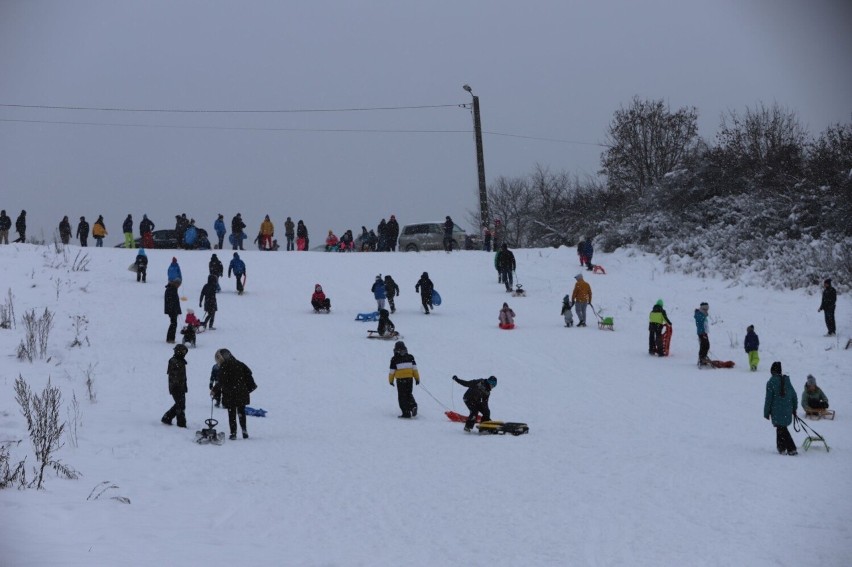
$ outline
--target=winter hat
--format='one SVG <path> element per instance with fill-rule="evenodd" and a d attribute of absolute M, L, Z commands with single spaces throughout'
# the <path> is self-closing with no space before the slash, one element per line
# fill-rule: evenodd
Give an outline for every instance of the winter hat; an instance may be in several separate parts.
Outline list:
<path fill-rule="evenodd" d="M 137 255 L 144 256 L 146 256 L 146 253 L 144 248 L 140 247 L 138 250 L 138 251 Z"/>
<path fill-rule="evenodd" d="M 421 276 L 423 278 L 427 278 L 429 277 L 427 272 L 424 271 Z"/>
<path fill-rule="evenodd" d="M 407 352 L 407 348 L 403 341 L 397 341 L 394 346 L 394 354 L 406 354 Z"/>
<path fill-rule="evenodd" d="M 315 286 L 315 292 L 319 292 L 323 290 L 322 289 L 321 285 L 317 283 Z"/>
<path fill-rule="evenodd" d="M 824 284 L 829 285 L 833 284 L 832 283 L 832 280 L 829 278 L 824 281 Z"/>
<path fill-rule="evenodd" d="M 706 302 L 702 302 L 700 305 L 700 310 L 704 311 L 708 311 L 709 309 L 709 304 Z"/>
<path fill-rule="evenodd" d="M 188 353 L 188 349 L 184 344 L 179 344 L 174 347 L 174 351 L 175 355 L 180 356 L 184 356 Z"/>
<path fill-rule="evenodd" d="M 563 298 L 563 302 L 565 303 L 569 303 L 571 300 L 571 296 L 568 294 L 566 294 Z"/>
<path fill-rule="evenodd" d="M 503 304 L 503 308 L 506 309 L 510 308 L 509 307 L 507 303 L 505 301 Z"/>
<path fill-rule="evenodd" d="M 187 309 L 187 313 L 190 314 L 194 314 L 194 310 L 192 308 L 188 308 L 190 309 Z"/>
<path fill-rule="evenodd" d="M 816 380 L 814 376 L 809 374 L 807 377 L 806 381 L 806 385 L 816 387 Z"/>
<path fill-rule="evenodd" d="M 489 385 L 492 388 L 496 387 L 497 383 L 497 379 L 496 377 L 492 375 L 486 381 Z"/>
<path fill-rule="evenodd" d="M 175 257 L 172 258 L 172 263 L 176 263 L 177 262 L 177 258 Z"/>
<path fill-rule="evenodd" d="M 376 277 L 377 282 L 378 281 L 382 279 L 382 275 L 380 274 L 379 273 Z"/>
<path fill-rule="evenodd" d="M 581 280 L 583 279 L 583 275 L 582 274 L 578 274 L 574 276 L 575 280 Z"/>
<path fill-rule="evenodd" d="M 774 375 L 781 375 L 782 373 L 782 367 L 780 361 L 776 361 L 772 363 L 771 368 L 771 374 Z"/>
<path fill-rule="evenodd" d="M 662 307 L 664 306 L 664 303 L 662 299 L 658 299 L 655 305 Z"/>
<path fill-rule="evenodd" d="M 754 331 L 754 327 L 753 325 L 749 325 L 747 328 L 747 332 L 752 332 Z"/>

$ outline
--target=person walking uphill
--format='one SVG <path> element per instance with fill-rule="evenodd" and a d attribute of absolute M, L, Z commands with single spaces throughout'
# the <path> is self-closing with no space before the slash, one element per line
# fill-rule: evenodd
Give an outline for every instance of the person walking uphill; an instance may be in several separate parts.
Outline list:
<path fill-rule="evenodd" d="M 133 236 L 133 224 L 132 215 L 129 213 L 123 223 L 122 228 L 125 241 L 125 248 L 131 249 L 135 247 L 135 242 Z"/>
<path fill-rule="evenodd" d="M 413 394 L 413 386 L 420 383 L 420 378 L 415 359 L 408 351 L 403 341 L 397 341 L 394 346 L 393 355 L 390 361 L 390 367 L 388 379 L 392 388 L 396 382 L 399 406 L 402 413 L 399 417 L 407 419 L 417 416 L 418 407 Z"/>
<path fill-rule="evenodd" d="M 8 237 L 8 233 L 11 227 L 11 218 L 7 214 L 5 210 L 0 210 L 0 244 L 9 245 Z"/>
<path fill-rule="evenodd" d="M 81 216 L 79 222 L 77 226 L 76 235 L 79 238 L 81 247 L 87 247 L 87 240 L 89 235 L 90 227 L 84 216 Z"/>
<path fill-rule="evenodd" d="M 421 297 L 421 302 L 426 314 L 430 314 L 430 308 L 434 308 L 432 302 L 432 296 L 434 288 L 434 284 L 429 277 L 427 272 L 423 272 L 415 287 L 415 291 L 420 293 Z"/>
<path fill-rule="evenodd" d="M 395 313 L 395 303 L 394 298 L 400 294 L 400 288 L 393 279 L 391 275 L 384 275 L 384 282 L 385 290 L 391 314 Z"/>
<path fill-rule="evenodd" d="M 749 325 L 747 328 L 747 333 L 744 340 L 744 349 L 748 356 L 750 369 L 752 372 L 757 371 L 759 362 L 759 356 L 758 352 L 759 348 L 759 338 L 754 329 L 754 325 Z"/>
<path fill-rule="evenodd" d="M 70 222 L 66 214 L 60 222 L 58 227 L 60 236 L 61 242 L 65 245 L 69 244 L 72 233 Z"/>
<path fill-rule="evenodd" d="M 585 281 L 582 274 L 578 274 L 574 277 L 576 281 L 571 298 L 574 303 L 576 312 L 579 320 L 577 327 L 586 327 L 586 313 L 588 305 L 592 303 L 592 291 L 589 284 Z"/>
<path fill-rule="evenodd" d="M 214 222 L 214 230 L 217 236 L 218 242 L 215 248 L 220 250 L 223 248 L 224 238 L 226 234 L 226 230 L 223 213 L 217 214 L 217 218 Z"/>
<path fill-rule="evenodd" d="M 234 357 L 228 349 L 223 348 L 216 351 L 214 358 L 219 367 L 219 384 L 222 396 L 222 406 L 228 410 L 228 416 L 230 431 L 230 439 L 234 441 L 237 437 L 237 418 L 238 416 L 243 439 L 250 437 L 247 432 L 245 407 L 250 404 L 250 395 L 257 387 L 249 367 Z"/>
<path fill-rule="evenodd" d="M 836 289 L 832 287 L 832 280 L 827 278 L 824 282 L 824 287 L 820 306 L 818 310 L 824 312 L 825 322 L 827 329 L 827 336 L 835 336 L 836 332 L 835 316 L 836 298 Z"/>
<path fill-rule="evenodd" d="M 205 318 L 201 325 L 206 329 L 215 330 L 214 324 L 216 312 L 218 308 L 216 295 L 218 286 L 218 278 L 214 275 L 209 275 L 207 283 L 202 288 L 199 299 L 199 308 L 203 308 L 206 314 Z"/>
<path fill-rule="evenodd" d="M 658 299 L 651 311 L 649 315 L 649 355 L 665 356 L 663 345 L 663 341 L 662 330 L 665 325 L 672 325 L 663 307 L 664 303 L 662 299 Z"/>
<path fill-rule="evenodd" d="M 497 377 L 491 376 L 487 379 L 463 380 L 454 375 L 452 378 L 456 383 L 468 388 L 463 397 L 463 400 L 470 412 L 464 427 L 464 431 L 470 432 L 476 422 L 477 415 L 481 413 L 483 422 L 490 421 L 490 415 L 489 400 L 491 391 L 497 384 Z"/>
<path fill-rule="evenodd" d="M 787 428 L 792 422 L 796 411 L 798 402 L 796 393 L 791 383 L 790 378 L 782 373 L 781 363 L 777 361 L 771 364 L 771 376 L 766 385 L 766 394 L 764 406 L 764 418 L 771 421 L 776 430 L 776 446 L 779 454 L 797 455 L 796 445 Z"/>
<path fill-rule="evenodd" d="M 386 295 L 387 297 L 385 285 L 381 274 L 377 275 L 373 284 L 371 288 L 372 293 L 374 294 L 374 298 L 377 302 L 377 310 L 380 311 L 385 308 Z"/>
<path fill-rule="evenodd" d="M 177 289 L 179 284 L 170 281 L 165 287 L 164 300 L 164 313 L 170 317 L 170 324 L 167 331 L 167 343 L 171 344 L 175 343 L 175 338 L 178 321 L 178 316 L 182 313 L 179 296 Z"/>
<path fill-rule="evenodd" d="M 710 345 L 708 334 L 709 330 L 709 306 L 707 302 L 702 302 L 699 308 L 695 310 L 694 317 L 699 344 L 698 362 L 699 366 L 710 364 L 708 356 Z"/>
<path fill-rule="evenodd" d="M 246 274 L 246 270 L 245 263 L 240 258 L 239 254 L 234 251 L 233 258 L 229 264 L 228 273 L 228 278 L 230 278 L 232 273 L 233 273 L 236 279 L 236 287 L 238 295 L 242 295 L 244 291 L 244 278 Z"/>
<path fill-rule="evenodd" d="M 169 392 L 175 402 L 170 409 L 165 413 L 161 419 L 162 423 L 172 426 L 172 420 L 176 418 L 178 427 L 186 428 L 186 418 L 185 414 L 186 402 L 186 393 L 188 392 L 186 370 L 187 361 L 184 359 L 189 350 L 185 345 L 179 344 L 174 347 L 174 356 L 169 360 L 167 371 Z"/>
<path fill-rule="evenodd" d="M 26 211 L 22 210 L 15 223 L 15 229 L 19 236 L 14 242 L 17 243 L 26 243 Z"/>
<path fill-rule="evenodd" d="M 136 277 L 136 281 L 145 283 L 147 279 L 147 273 L 148 259 L 144 248 L 139 248 L 137 255 L 135 259 Z"/>
<path fill-rule="evenodd" d="M 500 278 L 505 285 L 506 292 L 511 292 L 513 283 L 513 273 L 516 269 L 516 261 L 513 252 L 509 251 L 507 243 L 503 243 L 501 247 L 500 252 L 496 259 L 500 276 Z"/>

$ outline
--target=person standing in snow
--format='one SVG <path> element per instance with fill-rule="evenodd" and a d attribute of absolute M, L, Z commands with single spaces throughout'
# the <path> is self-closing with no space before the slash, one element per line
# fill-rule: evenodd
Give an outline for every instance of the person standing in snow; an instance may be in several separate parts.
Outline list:
<path fill-rule="evenodd" d="M 694 317 L 699 344 L 698 362 L 699 366 L 706 365 L 710 363 L 708 356 L 710 347 L 709 336 L 709 304 L 706 302 L 702 302 L 699 308 L 695 310 Z"/>
<path fill-rule="evenodd" d="M 169 392 L 174 401 L 172 407 L 165 413 L 161 419 L 162 423 L 172 426 L 172 420 L 176 418 L 178 427 L 187 428 L 185 412 L 186 404 L 186 394 L 188 391 L 186 369 L 187 362 L 184 358 L 188 352 L 187 346 L 180 344 L 174 347 L 174 355 L 169 359 L 167 371 Z"/>
<path fill-rule="evenodd" d="M 267 214 L 261 224 L 260 229 L 260 248 L 267 251 L 272 249 L 272 241 L 274 234 L 274 225 L 270 219 L 269 215 Z"/>
<path fill-rule="evenodd" d="M 96 247 L 103 247 L 103 239 L 108 233 L 104 223 L 103 216 L 99 215 L 93 226 L 92 233 L 96 241 Z"/>
<path fill-rule="evenodd" d="M 154 245 L 153 238 L 153 230 L 155 229 L 155 225 L 147 216 L 147 214 L 143 214 L 143 218 L 139 225 L 141 241 L 142 246 L 149 249 L 153 249 Z"/>
<path fill-rule="evenodd" d="M 832 287 L 832 279 L 825 279 L 821 302 L 818 312 L 824 312 L 825 323 L 827 328 L 827 336 L 835 336 L 836 332 L 835 316 L 836 298 L 836 289 Z"/>
<path fill-rule="evenodd" d="M 237 213 L 232 219 L 231 224 L 232 237 L 234 238 L 233 246 L 233 250 L 244 250 L 243 246 L 244 230 L 246 226 L 241 217 L 241 213 Z"/>
<path fill-rule="evenodd" d="M 748 356 L 750 369 L 752 372 L 757 371 L 759 362 L 759 357 L 758 353 L 759 345 L 759 338 L 754 329 L 754 325 L 749 325 L 747 328 L 747 333 L 744 340 L 744 349 Z"/>
<path fill-rule="evenodd" d="M 384 282 L 380 273 L 376 278 L 371 288 L 372 293 L 373 292 L 375 300 L 377 301 L 377 310 L 381 311 L 385 309 L 386 294 L 386 290 Z"/>
<path fill-rule="evenodd" d="M 146 283 L 147 274 L 148 258 L 144 248 L 140 247 L 136 256 L 135 260 L 135 264 L 137 276 L 137 282 Z"/>
<path fill-rule="evenodd" d="M 577 327 L 586 327 L 586 313 L 588 305 L 592 303 L 592 291 L 589 284 L 585 281 L 582 274 L 578 274 L 574 277 L 576 281 L 571 298 L 575 305 L 575 310 L 579 320 Z"/>
<path fill-rule="evenodd" d="M 177 327 L 177 317 L 182 313 L 179 296 L 177 289 L 179 284 L 170 282 L 165 285 L 164 302 L 164 313 L 170 317 L 170 324 L 167 331 L 167 343 L 171 344 L 175 343 L 175 339 Z"/>
<path fill-rule="evenodd" d="M 217 236 L 218 242 L 216 249 L 223 249 L 224 238 L 226 234 L 226 230 L 223 213 L 217 214 L 217 218 L 214 222 L 214 230 Z"/>
<path fill-rule="evenodd" d="M 309 251 L 309 241 L 308 230 L 302 220 L 299 220 L 296 228 L 297 248 L 301 251 Z"/>
<path fill-rule="evenodd" d="M 13 242 L 18 243 L 26 243 L 26 211 L 22 210 L 20 214 L 15 223 L 16 231 L 20 236 Z"/>
<path fill-rule="evenodd" d="M 663 345 L 663 337 L 662 332 L 664 325 L 670 325 L 672 324 L 668 317 L 664 308 L 664 303 L 662 299 L 658 299 L 651 311 L 649 315 L 649 355 L 665 356 Z"/>
<path fill-rule="evenodd" d="M 454 222 L 450 216 L 446 216 L 445 222 L 443 224 L 443 240 L 444 250 L 448 252 L 452 251 L 452 242 L 453 238 Z"/>
<path fill-rule="evenodd" d="M 421 297 L 421 302 L 426 314 L 430 314 L 430 308 L 434 309 L 432 301 L 432 296 L 434 288 L 434 284 L 429 277 L 427 272 L 423 272 L 415 287 L 415 291 L 420 293 Z"/>
<path fill-rule="evenodd" d="M 11 218 L 7 214 L 5 210 L 0 210 L 0 244 L 9 245 L 8 234 L 11 227 Z"/>
<path fill-rule="evenodd" d="M 501 247 L 499 255 L 497 258 L 498 270 L 500 274 L 500 278 L 505 285 L 506 292 L 511 292 L 513 283 L 513 273 L 516 269 L 516 261 L 513 253 L 508 248 L 507 243 L 503 243 Z"/>
<path fill-rule="evenodd" d="M 135 248 L 135 244 L 134 239 L 132 233 L 133 228 L 133 224 L 132 215 L 129 213 L 123 223 L 122 228 L 124 236 L 125 242 L 125 248 L 131 249 Z"/>
<path fill-rule="evenodd" d="M 173 257 L 171 262 L 167 270 L 167 276 L 168 282 L 174 284 L 175 288 L 179 287 L 182 282 L 182 276 L 181 269 L 176 258 L 177 257 Z"/>
<path fill-rule="evenodd" d="M 217 362 L 211 369 L 209 385 L 210 394 L 215 403 L 215 407 L 221 407 L 222 394 L 221 387 L 219 380 L 220 368 Z"/>
<path fill-rule="evenodd" d="M 561 313 L 563 316 L 566 327 L 573 327 L 573 316 L 572 312 L 573 304 L 571 300 L 571 296 L 567 293 L 563 298 Z"/>
<path fill-rule="evenodd" d="M 294 241 L 295 233 L 295 226 L 291 218 L 288 216 L 285 222 L 286 251 L 294 251 L 295 247 Z"/>
<path fill-rule="evenodd" d="M 589 236 L 582 244 L 583 257 L 586 261 L 586 266 L 588 271 L 593 271 L 593 265 L 592 260 L 594 252 L 594 248 L 592 242 L 592 240 Z"/>
<path fill-rule="evenodd" d="M 81 216 L 77 228 L 75 236 L 79 238 L 81 247 L 87 247 L 87 240 L 89 233 L 90 227 L 84 216 Z"/>
<path fill-rule="evenodd" d="M 395 305 L 394 298 L 400 294 L 400 289 L 399 287 L 390 275 L 384 275 L 384 282 L 385 290 L 391 314 L 395 313 Z"/>
<path fill-rule="evenodd" d="M 478 415 L 482 415 L 481 422 L 490 421 L 490 410 L 489 405 L 490 393 L 497 384 L 497 377 L 491 376 L 487 379 L 463 380 L 454 375 L 452 378 L 456 383 L 468 388 L 463 397 L 463 401 L 469 410 L 469 415 L 465 423 L 464 431 L 471 432 Z"/>
<path fill-rule="evenodd" d="M 390 367 L 388 379 L 392 388 L 396 382 L 398 402 L 402 414 L 397 417 L 407 419 L 417 416 L 418 407 L 413 394 L 413 386 L 420 383 L 420 378 L 415 359 L 408 351 L 403 341 L 397 341 L 394 346 L 393 355 L 390 361 Z"/>
<path fill-rule="evenodd" d="M 246 270 L 245 263 L 240 258 L 239 254 L 234 251 L 233 258 L 229 264 L 228 275 L 229 279 L 233 273 L 236 279 L 236 287 L 238 295 L 242 295 L 244 290 L 244 283 L 243 278 L 246 274 Z"/>
<path fill-rule="evenodd" d="M 218 286 L 217 277 L 209 274 L 207 283 L 203 287 L 200 294 L 199 303 L 199 308 L 203 308 L 205 312 L 205 318 L 201 325 L 206 329 L 215 330 L 214 324 L 217 307 L 217 300 L 216 295 Z"/>
<path fill-rule="evenodd" d="M 396 251 L 397 242 L 400 228 L 398 222 L 392 213 L 386 227 L 386 237 L 388 249 L 390 251 Z"/>
<path fill-rule="evenodd" d="M 59 234 L 61 242 L 65 245 L 69 244 L 72 233 L 70 222 L 66 214 L 62 219 L 59 224 Z"/>
<path fill-rule="evenodd" d="M 771 376 L 767 383 L 764 410 L 764 418 L 771 421 L 776 430 L 776 446 L 779 454 L 785 454 L 793 456 L 797 455 L 796 445 L 787 428 L 792 422 L 796 412 L 798 400 L 788 376 L 782 374 L 781 362 L 776 361 L 771 364 Z"/>
<path fill-rule="evenodd" d="M 216 351 L 214 356 L 219 368 L 219 382 L 222 393 L 222 404 L 228 411 L 228 416 L 230 431 L 230 439 L 234 441 L 237 437 L 237 418 L 238 416 L 243 439 L 247 439 L 249 436 L 247 431 L 245 407 L 250 404 L 250 395 L 257 387 L 249 367 L 234 357 L 228 349 L 223 348 Z"/>

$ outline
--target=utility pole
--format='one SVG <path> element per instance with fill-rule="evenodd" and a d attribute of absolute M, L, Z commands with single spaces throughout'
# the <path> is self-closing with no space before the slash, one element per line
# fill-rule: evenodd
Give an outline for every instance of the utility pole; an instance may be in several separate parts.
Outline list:
<path fill-rule="evenodd" d="M 479 189 L 480 213 L 480 230 L 484 227 L 488 227 L 490 222 L 487 198 L 487 193 L 485 177 L 484 157 L 480 114 L 479 97 L 473 94 L 470 86 L 466 84 L 462 88 L 471 94 L 473 101 L 472 105 L 473 113 L 475 139 Z"/>

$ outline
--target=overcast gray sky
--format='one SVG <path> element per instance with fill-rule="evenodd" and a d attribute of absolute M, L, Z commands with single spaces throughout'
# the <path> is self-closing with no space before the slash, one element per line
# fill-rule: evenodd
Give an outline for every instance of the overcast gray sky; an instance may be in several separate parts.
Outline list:
<path fill-rule="evenodd" d="M 80 111 L 0 106 L 0 205 L 14 218 L 25 207 L 32 232 L 52 233 L 64 213 L 71 218 L 105 216 L 111 245 L 120 241 L 121 222 L 129 211 L 137 222 L 145 212 L 162 228 L 173 228 L 174 215 L 184 211 L 209 230 L 217 213 L 242 213 L 252 237 L 267 212 L 281 233 L 286 215 L 305 220 L 315 244 L 329 230 L 372 228 L 394 213 L 402 224 L 451 216 L 470 230 L 467 211 L 478 210 L 476 162 L 470 110 L 455 105 L 471 102 L 461 86 L 467 82 L 480 97 L 484 131 L 585 143 L 568 143 L 486 134 L 484 140 L 486 178 L 526 175 L 537 164 L 582 175 L 596 174 L 605 131 L 614 111 L 635 96 L 666 99 L 672 107 L 697 106 L 701 136 L 712 140 L 722 111 L 775 101 L 794 110 L 814 135 L 832 123 L 852 121 L 852 2 L 773 0 L 659 1 L 362 1 L 249 2 L 217 1 L 0 1 L 0 104 L 125 108 L 129 109 L 284 110 L 450 105 L 441 108 L 346 112 L 229 114 Z"/>

